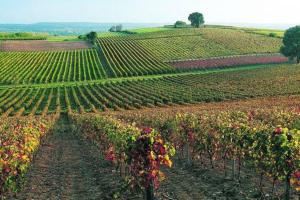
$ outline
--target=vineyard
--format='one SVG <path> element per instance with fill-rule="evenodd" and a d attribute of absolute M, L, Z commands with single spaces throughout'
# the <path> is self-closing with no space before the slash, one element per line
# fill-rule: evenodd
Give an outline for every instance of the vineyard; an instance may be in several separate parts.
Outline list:
<path fill-rule="evenodd" d="M 199 59 L 224 56 L 252 54 L 269 53 L 278 53 L 280 47 L 282 42 L 280 38 L 273 38 L 263 35 L 253 33 L 249 33 L 243 30 L 228 29 L 220 28 L 190 29 L 175 29 L 161 28 L 156 31 L 146 32 L 148 31 L 134 32 L 133 30 L 132 34 L 105 34 L 101 35 L 101 39 L 105 40 L 106 39 L 110 41 L 124 41 L 131 42 L 135 41 L 135 45 L 139 45 L 156 57 L 160 60 L 165 61 L 193 59 Z"/>
<path fill-rule="evenodd" d="M 51 42 L 44 40 L 19 40 L 15 41 L 3 41 L 0 45 L 0 51 L 9 52 L 17 52 L 46 51 L 62 51 L 75 50 L 88 49 L 92 47 L 93 46 L 88 43 L 83 41 L 75 42 Z"/>
<path fill-rule="evenodd" d="M 133 190 L 137 187 L 148 191 L 152 184 L 155 189 L 159 188 L 161 182 L 167 178 L 167 184 L 160 186 L 164 189 L 156 194 L 174 198 L 200 199 L 202 195 L 198 192 L 197 181 L 204 182 L 199 178 L 195 177 L 193 182 L 185 182 L 191 177 L 185 177 L 180 180 L 180 185 L 184 187 L 191 185 L 190 193 L 182 194 L 182 189 L 177 188 L 175 183 L 168 180 L 180 176 L 178 167 L 179 163 L 185 162 L 185 167 L 192 166 L 191 176 L 196 174 L 198 168 L 207 172 L 215 171 L 213 179 L 218 181 L 226 180 L 231 182 L 231 187 L 219 192 L 206 193 L 206 198 L 216 197 L 220 198 L 225 197 L 235 199 L 267 197 L 283 199 L 290 199 L 297 196 L 297 192 L 300 188 L 299 175 L 299 141 L 300 137 L 299 124 L 299 113 L 292 110 L 263 110 L 251 110 L 246 112 L 234 111 L 191 113 L 164 113 L 150 117 L 138 115 L 125 115 L 120 117 L 121 121 L 107 117 L 91 115 L 71 116 L 78 130 L 82 132 L 85 138 L 92 141 L 97 147 L 101 155 L 120 171 L 120 176 L 129 178 L 129 184 Z M 165 169 L 164 173 L 160 171 L 159 164 L 155 165 L 156 161 L 169 167 L 177 164 L 172 171 Z M 238 185 L 249 184 L 249 182 L 253 184 L 250 191 L 244 191 L 240 193 L 233 189 L 244 190 Z M 135 148 L 139 149 L 140 153 L 149 156 L 144 156 L 145 160 L 141 160 Z M 123 122 L 123 120 L 137 124 L 132 126 Z M 177 159 L 173 158 L 175 150 Z M 214 184 L 214 189 L 219 188 Z M 151 138 L 152 143 L 147 140 Z M 131 169 L 126 172 L 126 168 Z M 200 188 L 204 190 L 208 188 Z"/>
<path fill-rule="evenodd" d="M 114 77 L 121 77 L 136 76 L 147 75 L 168 73 L 174 71 L 172 67 L 162 62 L 155 57 L 148 51 L 142 47 L 134 41 L 126 40 L 102 38 L 98 40 L 98 44 L 101 52 L 105 58 L 106 61 L 111 71 L 110 74 Z"/>
<path fill-rule="evenodd" d="M 258 30 L 210 26 L 202 28 L 157 28 L 105 33 L 100 34 L 94 42 L 0 41 L 0 199 L 100 199 L 195 200 L 199 199 L 223 200 L 228 199 L 295 200 L 300 197 L 300 66 L 278 53 L 282 42 L 281 38 L 260 34 Z"/>
<path fill-rule="evenodd" d="M 0 131 L 0 144 L 1 142 L 0 151 L 0 168 L 2 173 L 0 175 L 0 198 L 5 191 L 16 192 L 24 181 L 25 176 L 29 168 L 34 156 L 41 143 L 42 139 L 46 134 L 50 132 L 58 116 L 50 116 L 52 117 L 42 118 L 37 117 L 27 118 L 21 118 L 17 120 L 11 119 L 7 119 L 1 118 Z"/>
<path fill-rule="evenodd" d="M 99 83 L 86 83 L 64 86 L 51 87 L 51 84 L 44 87 L 25 87 L 6 89 L 0 90 L 0 112 L 6 116 L 13 115 L 29 115 L 65 112 L 96 112 L 110 110 L 120 110 L 133 109 L 145 107 L 159 107 L 175 105 L 182 105 L 193 104 L 201 102 L 216 102 L 230 100 L 291 95 L 298 95 L 300 91 L 297 81 L 300 77 L 299 70 L 299 66 L 282 65 L 276 66 L 269 65 L 264 67 L 233 70 L 232 69 L 215 72 L 205 72 L 197 74 L 188 74 L 160 76 L 156 78 L 124 80 Z"/>
<path fill-rule="evenodd" d="M 147 34 L 143 34 L 144 38 L 141 36 L 136 36 L 136 40 L 146 49 L 150 51 L 160 59 L 165 61 L 191 59 L 197 59 L 233 55 L 239 55 L 259 53 L 276 53 L 280 47 L 281 43 L 281 40 L 277 38 L 273 38 L 244 32 L 245 31 L 208 28 L 204 29 L 198 30 L 191 30 L 167 31 L 154 33 L 147 37 Z"/>
<path fill-rule="evenodd" d="M 67 82 L 74 81 L 96 80 L 106 78 L 107 74 L 106 69 L 102 65 L 96 50 L 75 50 L 73 51 L 65 51 L 43 52 L 13 52 L 9 53 L 3 52 L 0 53 L 1 64 L 0 75 L 0 82 L 4 84 L 39 83 Z"/>
<path fill-rule="evenodd" d="M 220 68 L 238 66 L 246 65 L 261 64 L 273 64 L 286 63 L 290 60 L 289 59 L 279 54 L 277 55 L 273 54 L 275 55 L 257 55 L 235 56 L 214 58 L 212 58 L 199 60 L 179 61 L 171 62 L 169 63 L 177 69 L 183 70 L 198 69 L 203 69 Z"/>

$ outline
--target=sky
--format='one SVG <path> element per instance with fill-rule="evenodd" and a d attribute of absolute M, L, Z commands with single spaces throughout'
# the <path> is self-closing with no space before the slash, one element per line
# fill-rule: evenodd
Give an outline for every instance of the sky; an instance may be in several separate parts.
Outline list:
<path fill-rule="evenodd" d="M 81 22 L 134 23 L 172 23 L 178 20 L 182 20 L 186 21 L 189 14 L 196 11 L 203 13 L 207 23 L 245 23 L 268 24 L 300 24 L 300 0 L 230 0 L 0 0 L 0 23 L 25 23 L 48 22 Z"/>

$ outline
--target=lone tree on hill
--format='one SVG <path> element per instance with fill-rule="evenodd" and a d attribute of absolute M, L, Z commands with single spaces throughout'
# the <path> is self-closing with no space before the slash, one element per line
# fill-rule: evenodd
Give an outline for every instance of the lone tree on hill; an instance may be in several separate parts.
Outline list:
<path fill-rule="evenodd" d="M 297 63 L 300 63 L 300 26 L 296 26 L 289 29 L 285 32 L 283 40 L 283 44 L 284 44 L 281 48 L 281 53 L 287 57 L 288 57 L 293 60 L 295 60 L 296 58 Z"/>
<path fill-rule="evenodd" d="M 204 24 L 204 18 L 202 13 L 196 12 L 191 14 L 190 13 L 188 20 L 191 21 L 191 25 L 194 27 L 198 28 L 202 25 Z"/>
<path fill-rule="evenodd" d="M 95 44 L 97 37 L 97 33 L 93 31 L 91 32 L 86 35 L 87 39 L 91 41 L 93 43 L 91 44 Z"/>

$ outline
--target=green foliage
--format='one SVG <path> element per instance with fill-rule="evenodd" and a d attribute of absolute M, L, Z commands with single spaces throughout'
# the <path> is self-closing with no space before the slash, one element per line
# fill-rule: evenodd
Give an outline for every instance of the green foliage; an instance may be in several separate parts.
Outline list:
<path fill-rule="evenodd" d="M 268 36 L 273 37 L 277 37 L 277 34 L 273 32 L 272 32 L 268 34 L 270 35 Z"/>
<path fill-rule="evenodd" d="M 187 27 L 187 26 L 186 22 L 180 21 L 176 21 L 176 23 L 174 25 L 175 28 L 182 28 Z"/>
<path fill-rule="evenodd" d="M 281 49 L 281 53 L 286 56 L 292 59 L 296 59 L 297 63 L 299 63 L 300 61 L 300 26 L 296 26 L 287 30 L 284 35 L 283 41 L 283 45 Z"/>
<path fill-rule="evenodd" d="M 123 30 L 123 25 L 122 24 L 118 24 L 120 25 L 112 26 L 109 30 L 109 32 L 122 32 Z"/>
<path fill-rule="evenodd" d="M 188 18 L 188 19 L 191 23 L 192 26 L 198 28 L 202 25 L 204 24 L 204 18 L 202 13 L 196 12 L 191 14 L 190 14 Z"/>
<path fill-rule="evenodd" d="M 86 38 L 90 41 L 91 41 L 92 44 L 95 44 L 97 39 L 97 32 L 91 31 L 93 32 L 88 33 L 86 36 Z"/>
<path fill-rule="evenodd" d="M 16 33 L 0 33 L 0 40 L 46 40 L 48 36 L 48 34 L 41 34 L 25 32 L 20 32 Z"/>

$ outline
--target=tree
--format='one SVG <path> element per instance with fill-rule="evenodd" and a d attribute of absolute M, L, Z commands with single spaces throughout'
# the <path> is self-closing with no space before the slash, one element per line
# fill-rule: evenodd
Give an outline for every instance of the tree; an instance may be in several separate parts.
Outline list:
<path fill-rule="evenodd" d="M 296 59 L 297 63 L 300 63 L 300 26 L 296 26 L 289 29 L 285 32 L 283 40 L 283 45 L 281 48 L 281 53 L 287 57 L 288 57 L 293 60 Z"/>
<path fill-rule="evenodd" d="M 116 26 L 116 32 L 121 32 L 123 28 L 122 24 L 120 24 Z"/>
<path fill-rule="evenodd" d="M 116 32 L 116 26 L 112 26 L 109 30 L 109 32 Z"/>
<path fill-rule="evenodd" d="M 191 25 L 194 27 L 198 28 L 202 25 L 204 24 L 204 19 L 203 14 L 199 13 L 200 12 L 196 12 L 191 14 L 190 13 L 188 20 L 191 21 Z"/>
<path fill-rule="evenodd" d="M 93 31 L 89 33 L 86 35 L 86 36 L 88 40 L 89 40 L 94 44 L 95 44 L 97 37 L 97 33 Z"/>
<path fill-rule="evenodd" d="M 175 29 L 176 28 L 186 27 L 187 26 L 186 22 L 180 21 L 176 21 L 176 23 L 174 25 Z"/>

